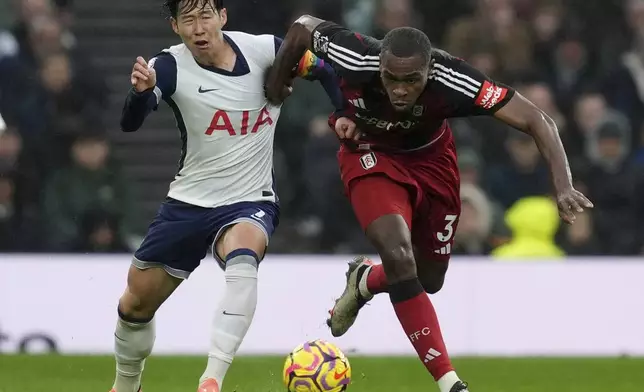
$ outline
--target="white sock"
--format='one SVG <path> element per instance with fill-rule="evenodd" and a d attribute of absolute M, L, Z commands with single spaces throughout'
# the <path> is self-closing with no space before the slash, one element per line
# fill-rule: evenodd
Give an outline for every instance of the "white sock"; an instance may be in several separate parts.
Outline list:
<path fill-rule="evenodd" d="M 115 334 L 115 342 L 116 376 L 113 388 L 118 392 L 137 392 L 141 383 L 141 377 L 144 367 L 145 360 L 151 353 L 155 339 L 155 333 L 154 320 L 147 323 L 138 323 L 126 322 L 119 316 L 116 327 Z"/>
<path fill-rule="evenodd" d="M 255 312 L 257 301 L 257 259 L 252 256 L 243 254 L 227 260 L 225 273 L 226 287 L 224 296 L 214 316 L 210 350 L 209 350 L 207 366 L 200 380 L 202 382 L 207 379 L 212 378 L 216 380 L 221 389 L 227 371 L 249 328 Z"/>
<path fill-rule="evenodd" d="M 373 266 L 369 266 L 363 274 L 359 282 L 358 283 L 358 289 L 360 293 L 365 300 L 369 300 L 374 296 L 369 291 L 367 287 L 367 278 Z"/>
<path fill-rule="evenodd" d="M 444 375 L 437 381 L 439 388 L 441 392 L 449 392 L 456 382 L 460 381 L 460 379 L 457 375 L 455 371 L 450 371 Z"/>

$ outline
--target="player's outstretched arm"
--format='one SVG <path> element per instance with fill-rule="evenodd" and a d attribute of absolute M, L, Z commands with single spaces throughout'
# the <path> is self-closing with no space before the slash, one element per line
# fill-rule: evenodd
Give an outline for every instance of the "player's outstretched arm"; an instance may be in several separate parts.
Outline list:
<path fill-rule="evenodd" d="M 133 67 L 130 80 L 132 87 L 129 92 L 124 105 L 120 121 L 121 130 L 125 132 L 133 132 L 139 129 L 148 115 L 152 110 L 156 110 L 161 99 L 167 99 L 173 94 L 176 87 L 176 62 L 171 54 L 162 54 L 152 59 L 148 64 L 142 57 L 138 57 Z"/>
<path fill-rule="evenodd" d="M 266 81 L 266 94 L 269 101 L 274 104 L 281 104 L 286 97 L 284 93 L 284 87 L 288 85 L 292 77 L 292 70 L 295 68 L 307 49 L 311 47 L 313 30 L 324 21 L 308 15 L 304 15 L 297 19 L 286 34 L 274 61 L 273 66 L 268 75 Z"/>
<path fill-rule="evenodd" d="M 593 208 L 593 203 L 573 187 L 572 177 L 568 161 L 556 124 L 553 119 L 531 102 L 516 91 L 507 104 L 496 112 L 494 116 L 507 124 L 532 136 L 549 167 L 557 195 L 557 202 L 561 218 L 568 223 L 574 223 L 576 213 L 582 212 L 585 208 Z"/>
<path fill-rule="evenodd" d="M 592 208 L 593 204 L 581 193 L 574 189 L 568 161 L 556 124 L 547 114 L 509 86 L 498 83 L 464 61 L 438 50 L 435 54 L 435 63 L 430 77 L 436 85 L 437 90 L 441 87 L 446 100 L 446 117 L 461 117 L 485 115 L 493 116 L 511 126 L 532 136 L 549 167 L 557 195 L 557 201 L 561 218 L 568 223 L 575 221 L 575 212 L 582 212 L 584 208 Z"/>

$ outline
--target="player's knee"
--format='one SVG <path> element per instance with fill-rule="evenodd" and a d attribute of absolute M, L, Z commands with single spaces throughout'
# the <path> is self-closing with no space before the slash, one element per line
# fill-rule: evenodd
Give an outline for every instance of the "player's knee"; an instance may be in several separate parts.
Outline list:
<path fill-rule="evenodd" d="M 428 294 L 434 294 L 439 292 L 442 288 L 444 284 L 444 277 L 432 276 L 434 277 L 420 277 L 420 280 L 423 287 Z"/>
<path fill-rule="evenodd" d="M 182 280 L 169 275 L 163 268 L 156 268 L 140 269 L 131 265 L 128 275 L 126 291 L 119 300 L 119 310 L 125 318 L 136 320 L 142 320 L 151 319 L 161 305 L 174 291 L 178 287 Z"/>
<path fill-rule="evenodd" d="M 434 260 L 420 260 L 418 267 L 418 276 L 421 283 L 426 292 L 430 294 L 434 294 L 440 291 L 443 287 L 448 266 L 448 263 Z"/>
<path fill-rule="evenodd" d="M 153 281 L 149 280 L 145 275 L 140 274 L 135 277 L 130 274 L 127 287 L 125 291 L 119 300 L 118 308 L 120 317 L 125 320 L 142 320 L 151 319 L 154 315 L 158 307 L 159 302 L 156 298 Z"/>
<path fill-rule="evenodd" d="M 158 306 L 154 305 L 154 301 L 152 301 L 147 298 L 137 296 L 128 289 L 121 297 L 118 304 L 119 316 L 126 321 L 131 320 L 148 320 L 153 317 L 157 310 Z"/>
<path fill-rule="evenodd" d="M 403 242 L 395 245 L 391 245 L 381 250 L 380 254 L 388 281 L 394 283 L 415 278 L 417 275 L 416 266 L 413 251 L 411 244 Z"/>

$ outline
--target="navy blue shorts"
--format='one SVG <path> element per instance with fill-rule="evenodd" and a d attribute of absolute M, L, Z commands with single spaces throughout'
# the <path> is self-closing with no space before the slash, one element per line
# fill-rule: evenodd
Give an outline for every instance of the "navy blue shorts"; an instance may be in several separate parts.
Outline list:
<path fill-rule="evenodd" d="M 242 202 L 215 208 L 206 208 L 192 205 L 174 199 L 168 198 L 159 208 L 157 215 L 149 227 L 146 237 L 134 256 L 133 264 L 137 267 L 143 269 L 154 267 L 163 267 L 170 275 L 183 279 L 187 278 L 199 265 L 206 255 L 209 248 L 214 245 L 226 228 L 240 222 L 246 222 L 254 224 L 264 232 L 266 236 L 267 244 L 279 222 L 279 207 L 276 203 L 264 202 Z M 225 263 L 213 250 L 213 255 L 221 267 L 225 269 Z"/>

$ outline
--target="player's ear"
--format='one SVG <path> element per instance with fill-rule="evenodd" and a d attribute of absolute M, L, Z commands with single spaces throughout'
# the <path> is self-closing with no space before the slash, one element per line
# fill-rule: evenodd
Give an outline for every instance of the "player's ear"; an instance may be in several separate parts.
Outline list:
<path fill-rule="evenodd" d="M 222 28 L 226 25 L 227 21 L 227 9 L 225 8 L 223 8 L 219 10 L 219 15 L 221 23 L 221 28 Z"/>
<path fill-rule="evenodd" d="M 178 26 L 177 22 L 175 18 L 170 18 L 171 24 L 173 31 L 177 34 L 179 34 Z"/>

